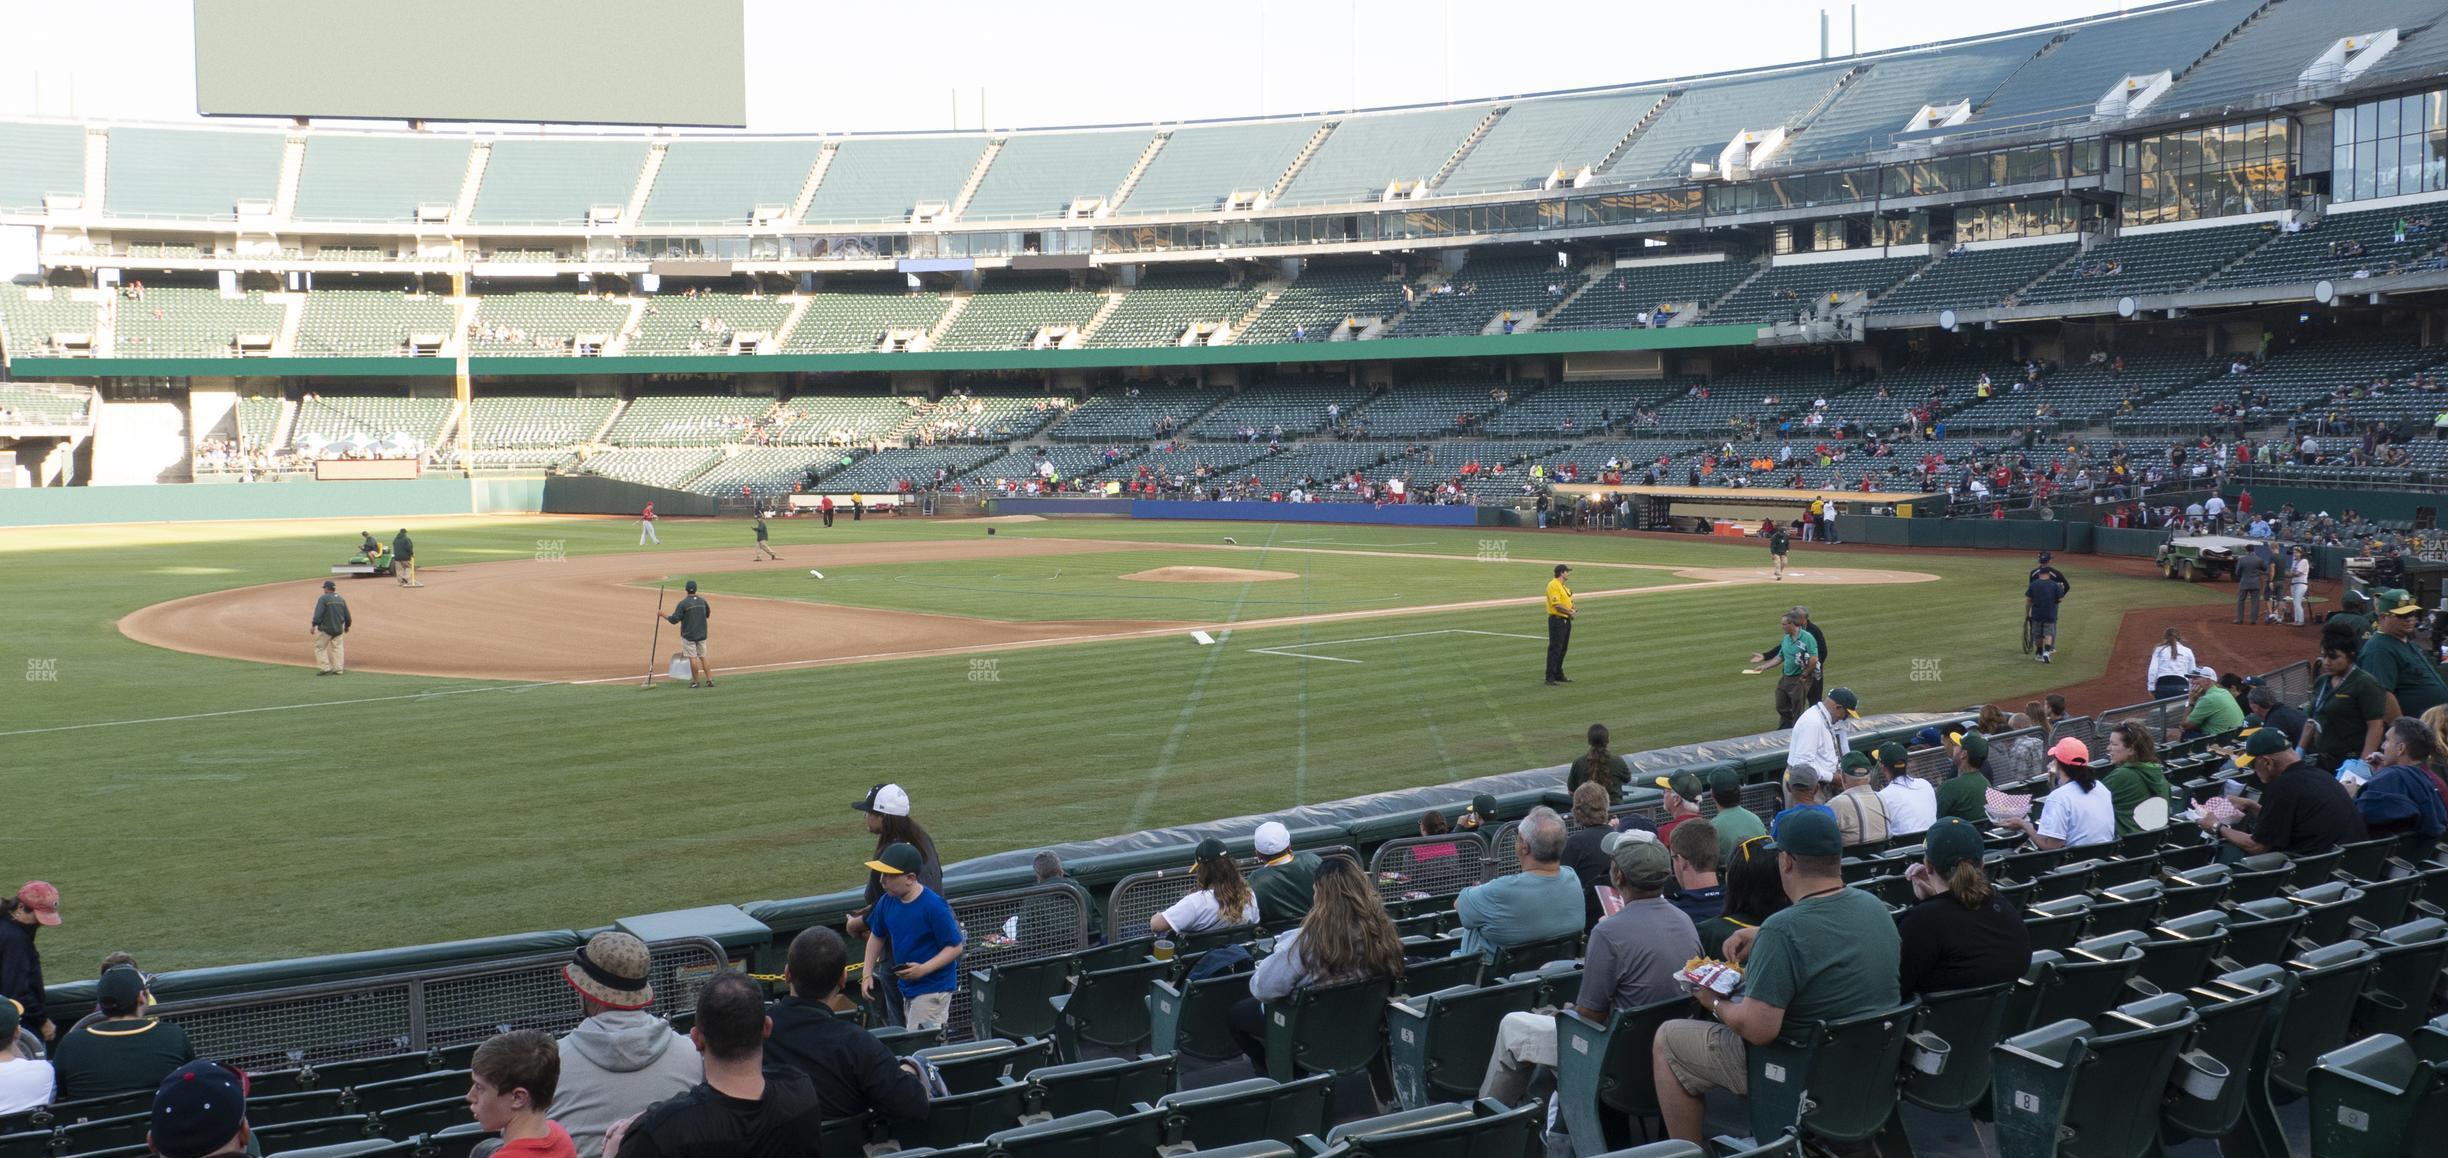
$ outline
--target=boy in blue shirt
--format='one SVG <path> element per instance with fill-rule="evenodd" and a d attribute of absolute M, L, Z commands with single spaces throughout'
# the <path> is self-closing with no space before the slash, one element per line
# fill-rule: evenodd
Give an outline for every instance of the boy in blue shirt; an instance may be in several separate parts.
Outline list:
<path fill-rule="evenodd" d="M 897 965 L 893 972 L 906 1006 L 907 1029 L 936 1029 L 945 1025 L 957 977 L 955 964 L 963 948 L 964 935 L 945 900 L 922 883 L 917 875 L 924 862 L 919 851 L 907 843 L 894 843 L 865 866 L 879 874 L 884 892 L 868 918 L 869 934 L 862 974 L 863 991 L 872 1000 L 875 996 L 878 960 L 887 944 Z"/>

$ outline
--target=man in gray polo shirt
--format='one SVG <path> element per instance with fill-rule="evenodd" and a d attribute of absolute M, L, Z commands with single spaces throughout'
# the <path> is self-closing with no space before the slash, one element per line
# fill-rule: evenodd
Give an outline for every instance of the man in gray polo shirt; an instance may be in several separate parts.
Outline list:
<path fill-rule="evenodd" d="M 1603 1024 L 1614 1010 L 1632 1009 L 1680 997 L 1675 974 L 1701 951 L 1696 929 L 1689 917 L 1661 897 L 1673 874 L 1667 848 L 1652 831 L 1633 829 L 1611 835 L 1603 847 L 1612 862 L 1610 874 L 1614 889 L 1623 897 L 1622 907 L 1593 926 L 1589 933 L 1581 986 L 1572 1006 L 1584 1016 Z M 1553 1016 L 1545 1013 L 1510 1013 L 1504 1018 L 1479 1095 L 1512 1105 L 1524 1099 L 1535 1066 L 1556 1064 L 1557 1038 Z"/>

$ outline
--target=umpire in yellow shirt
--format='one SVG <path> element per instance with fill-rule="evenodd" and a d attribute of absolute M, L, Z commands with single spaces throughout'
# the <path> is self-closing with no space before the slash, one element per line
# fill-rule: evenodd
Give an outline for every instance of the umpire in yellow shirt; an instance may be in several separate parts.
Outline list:
<path fill-rule="evenodd" d="M 1563 664 L 1568 646 L 1575 612 L 1572 595 L 1566 577 L 1571 569 L 1568 564 L 1556 564 L 1552 578 L 1546 589 L 1545 603 L 1547 616 L 1548 640 L 1545 683 L 1550 686 L 1572 682 L 1563 674 Z"/>

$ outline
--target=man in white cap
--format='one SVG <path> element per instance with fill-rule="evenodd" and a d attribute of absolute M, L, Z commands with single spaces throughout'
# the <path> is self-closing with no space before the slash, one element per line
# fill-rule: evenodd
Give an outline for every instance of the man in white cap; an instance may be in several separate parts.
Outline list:
<path fill-rule="evenodd" d="M 616 1123 L 639 1113 L 655 1103 L 687 1092 L 703 1079 L 703 1062 L 695 1045 L 652 1011 L 651 953 L 642 939 L 622 931 L 596 933 L 562 970 L 566 983 L 579 995 L 585 1019 L 559 1042 L 560 1078 L 548 1115 L 564 1127 L 580 1158 L 598 1158 L 606 1133 Z"/>
<path fill-rule="evenodd" d="M 1263 862 L 1249 874 L 1249 884 L 1267 921 L 1278 923 L 1299 923 L 1312 906 L 1314 881 L 1321 859 L 1313 852 L 1292 852 L 1288 827 L 1277 821 L 1269 820 L 1258 827 L 1254 835 L 1254 849 Z"/>
<path fill-rule="evenodd" d="M 2171 742 L 2228 732 L 2242 727 L 2244 712 L 2231 693 L 2218 683 L 2218 672 L 2205 665 L 2196 667 L 2188 677 L 2194 699 L 2190 711 L 2179 726 L 2168 729 L 2166 739 Z"/>

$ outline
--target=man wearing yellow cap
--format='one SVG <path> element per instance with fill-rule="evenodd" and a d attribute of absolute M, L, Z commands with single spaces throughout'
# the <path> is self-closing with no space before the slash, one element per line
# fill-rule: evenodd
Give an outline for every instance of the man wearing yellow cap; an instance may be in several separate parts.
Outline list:
<path fill-rule="evenodd" d="M 2364 644 L 2356 664 L 2396 697 L 2402 714 L 2417 716 L 2448 699 L 2448 682 L 2443 682 L 2436 665 L 2412 642 L 2421 608 L 2411 598 L 2400 596 L 2383 603 L 2371 637 Z"/>

